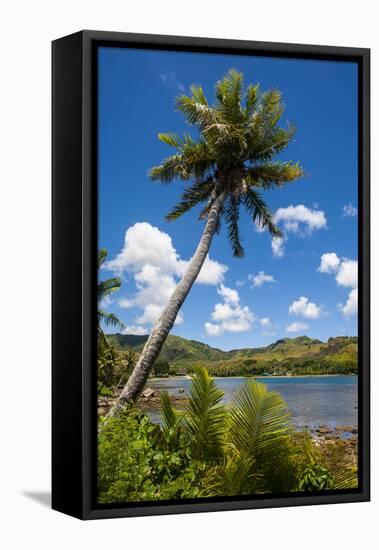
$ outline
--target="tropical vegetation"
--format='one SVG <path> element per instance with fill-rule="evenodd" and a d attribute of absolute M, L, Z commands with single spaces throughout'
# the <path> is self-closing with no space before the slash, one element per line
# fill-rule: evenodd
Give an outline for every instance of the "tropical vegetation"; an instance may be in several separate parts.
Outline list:
<path fill-rule="evenodd" d="M 161 395 L 161 424 L 153 424 L 147 416 L 133 406 L 126 407 L 120 415 L 102 421 L 98 442 L 98 502 L 105 503 L 186 498 L 288 493 L 340 489 L 355 487 L 357 482 L 357 470 L 354 458 L 342 449 L 335 448 L 332 455 L 323 454 L 315 445 L 307 433 L 295 433 L 287 405 L 278 393 L 267 389 L 267 385 L 249 379 L 238 389 L 230 406 L 223 405 L 223 394 L 205 368 L 200 368 L 194 374 L 188 403 L 184 411 L 175 410 L 167 393 Z"/>

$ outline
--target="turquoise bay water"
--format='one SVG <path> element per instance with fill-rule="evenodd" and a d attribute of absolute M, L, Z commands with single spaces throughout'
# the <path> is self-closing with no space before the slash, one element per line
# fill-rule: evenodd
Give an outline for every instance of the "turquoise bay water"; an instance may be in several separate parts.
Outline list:
<path fill-rule="evenodd" d="M 280 393 L 287 403 L 292 414 L 294 425 L 299 428 L 307 427 L 311 429 L 321 425 L 327 425 L 333 428 L 339 425 L 357 426 L 358 420 L 358 409 L 357 376 L 310 376 L 288 377 L 259 377 L 255 379 L 265 383 L 270 390 L 274 390 Z M 187 394 L 192 380 L 180 378 L 169 378 L 167 379 L 156 379 L 148 382 L 149 387 L 159 390 L 167 390 L 170 395 L 179 397 Z M 224 391 L 224 402 L 229 403 L 232 399 L 234 392 L 246 379 L 242 377 L 226 377 L 216 379 L 217 386 Z M 159 421 L 159 411 L 152 411 L 150 415 L 153 421 Z"/>

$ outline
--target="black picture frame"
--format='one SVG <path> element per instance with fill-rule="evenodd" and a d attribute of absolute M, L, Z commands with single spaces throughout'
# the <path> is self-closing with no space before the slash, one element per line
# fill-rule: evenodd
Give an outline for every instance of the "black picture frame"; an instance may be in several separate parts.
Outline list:
<path fill-rule="evenodd" d="M 52 508 L 81 519 L 89 519 L 228 510 L 368 501 L 370 497 L 370 49 L 201 38 L 136 34 L 85 30 L 52 42 L 52 106 L 53 255 L 52 404 Z M 102 45 L 139 48 L 207 52 L 292 58 L 349 61 L 358 62 L 359 88 L 359 308 L 358 313 L 359 359 L 358 410 L 359 436 L 359 489 L 315 493 L 162 502 L 134 503 L 119 505 L 96 505 L 96 351 L 97 194 L 96 190 L 97 144 L 96 49 Z"/>

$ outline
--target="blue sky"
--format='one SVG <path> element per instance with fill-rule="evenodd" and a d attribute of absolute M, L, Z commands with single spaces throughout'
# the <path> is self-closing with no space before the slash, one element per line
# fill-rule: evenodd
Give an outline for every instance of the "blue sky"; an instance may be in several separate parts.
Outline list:
<path fill-rule="evenodd" d="M 262 90 L 277 88 L 282 91 L 286 109 L 282 120 L 295 122 L 297 130 L 295 139 L 279 158 L 300 161 L 308 176 L 279 190 L 265 192 L 265 197 L 287 239 L 273 247 L 269 234 L 258 232 L 244 212 L 239 223 L 246 255 L 241 260 L 233 257 L 224 231 L 213 239 L 209 265 L 187 299 L 173 333 L 225 349 L 264 345 L 283 337 L 292 337 L 304 334 L 324 340 L 331 336 L 357 333 L 356 303 L 357 295 L 357 66 L 352 63 L 174 52 L 135 50 L 116 48 L 99 48 L 99 247 L 108 248 L 109 265 L 100 274 L 102 279 L 116 274 L 122 276 L 122 288 L 103 306 L 116 313 L 129 328 L 128 332 L 144 333 L 148 331 L 196 248 L 203 226 L 197 219 L 197 209 L 174 222 L 166 222 L 164 216 L 179 199 L 183 185 L 177 182 L 167 186 L 150 181 L 146 172 L 174 151 L 157 139 L 157 132 L 190 130 L 181 115 L 174 111 L 174 98 L 181 93 L 188 93 L 191 83 L 202 84 L 209 101 L 214 99 L 214 84 L 232 67 L 244 72 L 245 83 L 259 82 Z"/>

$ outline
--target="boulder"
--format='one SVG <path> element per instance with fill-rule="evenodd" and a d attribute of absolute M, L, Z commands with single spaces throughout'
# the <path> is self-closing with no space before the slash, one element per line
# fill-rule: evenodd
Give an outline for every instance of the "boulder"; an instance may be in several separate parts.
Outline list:
<path fill-rule="evenodd" d="M 320 426 L 316 431 L 320 434 L 330 434 L 332 431 L 329 427 L 325 426 Z"/>

